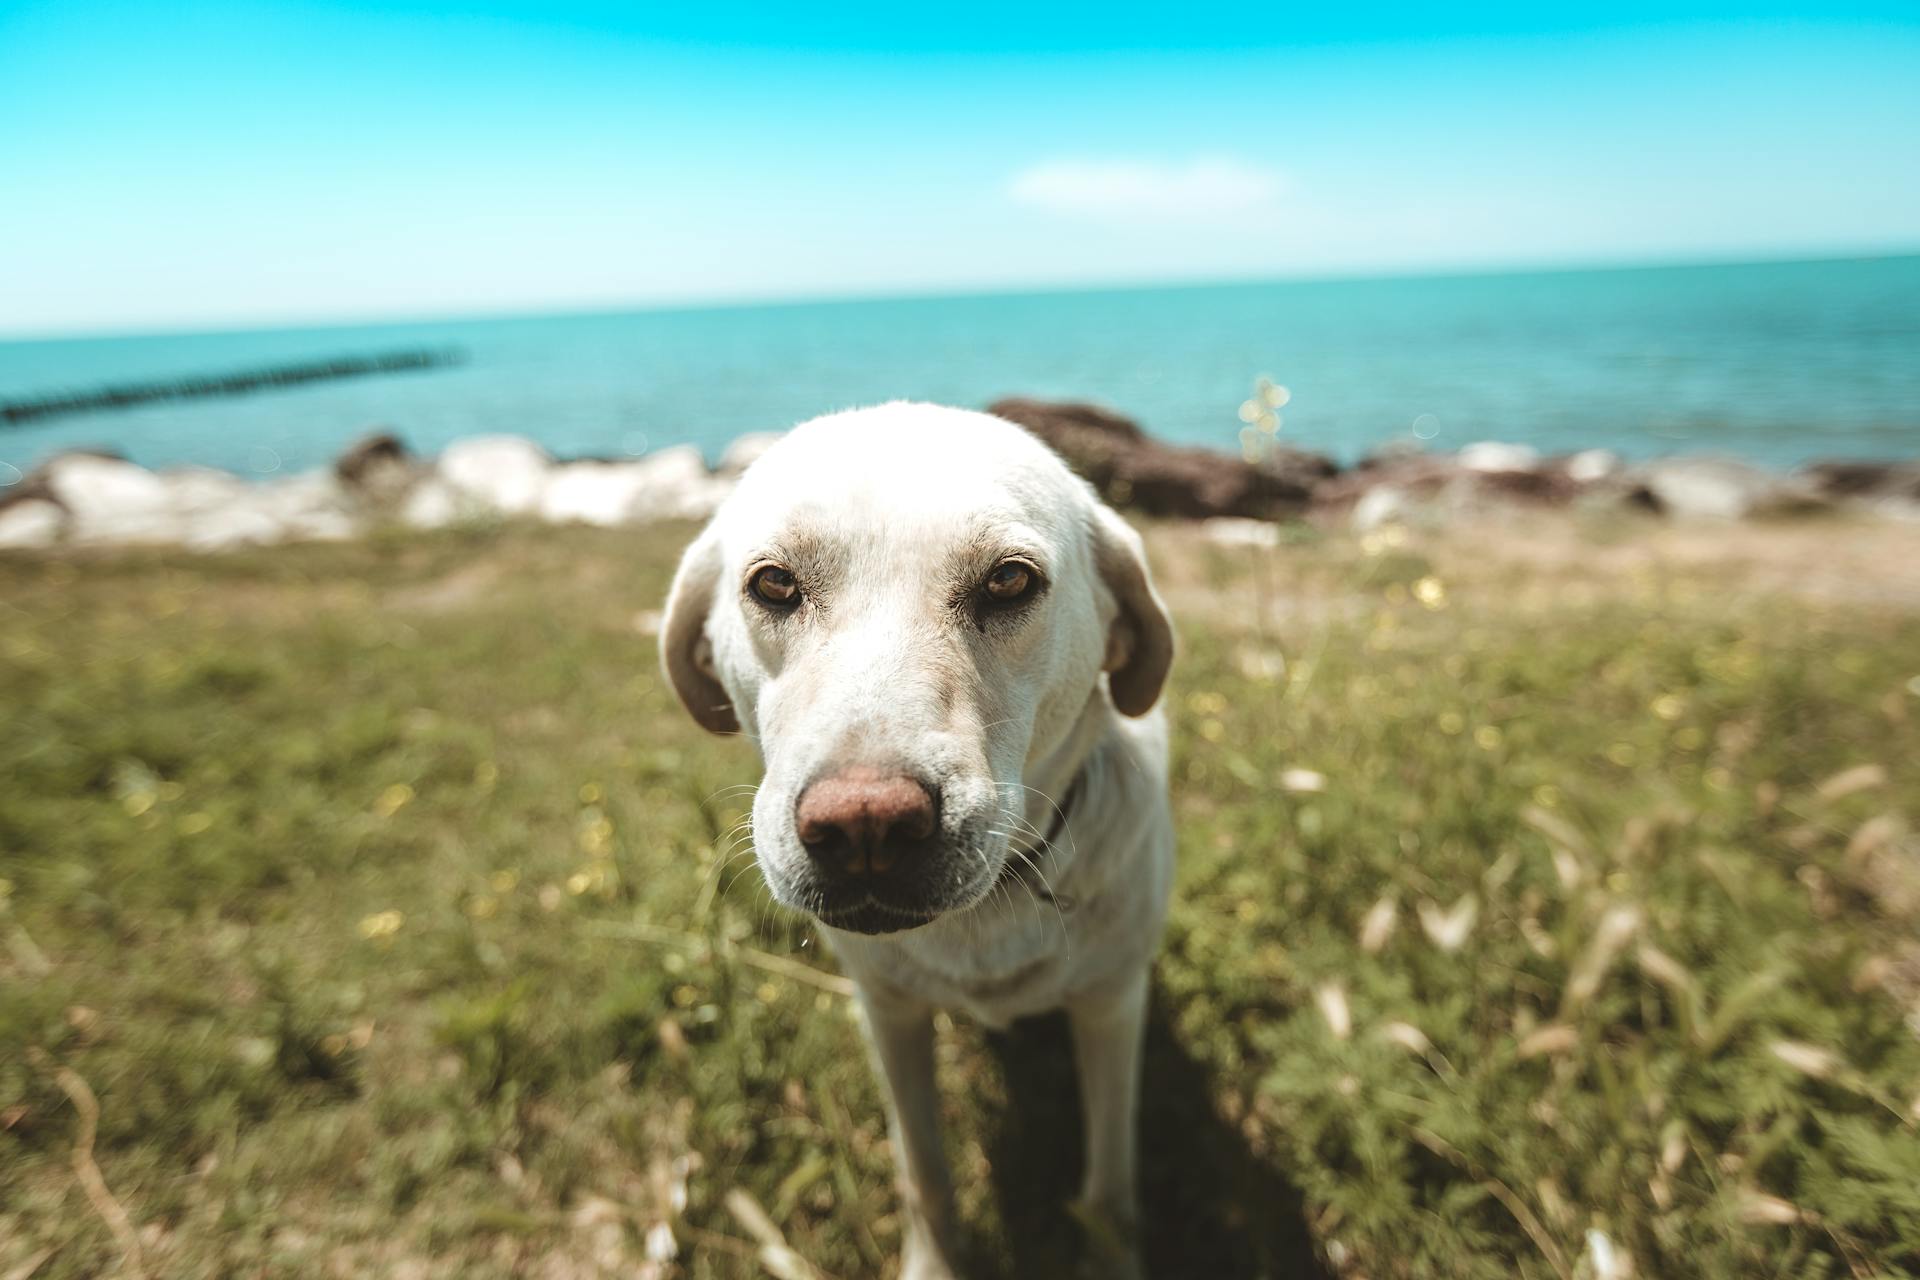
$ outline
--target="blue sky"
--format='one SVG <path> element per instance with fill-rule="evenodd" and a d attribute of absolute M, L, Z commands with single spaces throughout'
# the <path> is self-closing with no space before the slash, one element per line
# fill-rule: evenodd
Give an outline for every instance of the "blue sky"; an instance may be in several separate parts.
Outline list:
<path fill-rule="evenodd" d="M 1188 280 L 1920 250 L 1920 7 L 1908 5 L 1378 7 L 1187 4 L 1146 8 L 988 3 L 915 11 L 901 4 L 837 6 L 830 16 L 759 5 L 467 4 L 0 2 L 0 332 L 126 331 L 636 304 Z"/>

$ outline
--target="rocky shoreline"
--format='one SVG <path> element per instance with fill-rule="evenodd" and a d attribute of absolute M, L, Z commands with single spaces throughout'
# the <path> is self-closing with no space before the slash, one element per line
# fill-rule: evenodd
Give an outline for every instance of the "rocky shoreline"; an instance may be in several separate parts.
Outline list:
<path fill-rule="evenodd" d="M 1305 520 L 1367 528 L 1398 520 L 1444 520 L 1500 508 L 1625 509 L 1669 518 L 1731 520 L 1781 514 L 1843 511 L 1920 522 L 1920 462 L 1817 462 L 1790 473 L 1772 472 L 1728 457 L 1684 456 L 1632 464 L 1603 449 L 1549 458 L 1524 445 L 1482 441 L 1448 454 L 1391 447 L 1344 469 L 1326 457 L 1275 446 L 1253 458 L 1157 441 L 1120 414 L 1091 405 L 1008 398 L 988 408 L 1044 438 L 1113 504 L 1153 517 L 1242 521 Z M 81 452 L 56 455 L 0 494 L 0 548 L 145 544 L 208 550 L 294 541 L 346 539 L 380 527 L 436 528 L 503 518 L 614 526 L 703 518 L 723 499 L 742 470 L 777 436 L 744 435 L 711 468 L 692 446 L 674 446 L 636 459 L 560 461 L 525 437 L 487 436 L 458 441 L 433 458 L 418 458 L 392 432 L 375 431 L 356 442 L 328 468 L 261 483 L 211 468 L 185 467 L 152 471 L 115 456 Z"/>

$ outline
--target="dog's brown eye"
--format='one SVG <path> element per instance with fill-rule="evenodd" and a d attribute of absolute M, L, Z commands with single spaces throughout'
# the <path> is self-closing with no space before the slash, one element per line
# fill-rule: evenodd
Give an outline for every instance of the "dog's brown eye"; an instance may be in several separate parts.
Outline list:
<path fill-rule="evenodd" d="M 798 604 L 801 594 L 797 581 L 789 570 L 769 564 L 756 571 L 749 581 L 750 591 L 763 602 L 774 607 L 784 609 Z"/>
<path fill-rule="evenodd" d="M 1027 566 L 1015 561 L 1006 561 L 995 567 L 988 575 L 982 585 L 986 595 L 994 602 L 1003 604 L 1016 602 L 1031 594 L 1038 580 L 1034 571 Z"/>

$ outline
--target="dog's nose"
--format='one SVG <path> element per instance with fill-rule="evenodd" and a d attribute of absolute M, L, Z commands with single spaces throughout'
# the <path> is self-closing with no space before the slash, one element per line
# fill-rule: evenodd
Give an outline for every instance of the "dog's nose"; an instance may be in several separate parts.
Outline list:
<path fill-rule="evenodd" d="M 927 786 L 911 776 L 855 767 L 811 782 L 799 798 L 796 812 L 799 837 L 814 860 L 830 871 L 853 875 L 880 874 L 890 871 L 901 856 L 933 834 L 937 820 L 936 798 Z"/>

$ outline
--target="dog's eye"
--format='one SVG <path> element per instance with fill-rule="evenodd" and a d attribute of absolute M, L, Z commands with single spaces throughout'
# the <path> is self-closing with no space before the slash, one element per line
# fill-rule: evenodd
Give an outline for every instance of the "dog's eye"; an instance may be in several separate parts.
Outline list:
<path fill-rule="evenodd" d="M 775 565 L 767 565 L 756 571 L 749 580 L 749 589 L 761 602 L 779 609 L 788 609 L 798 604 L 801 598 L 800 588 L 793 574 L 786 569 Z"/>
<path fill-rule="evenodd" d="M 997 604 L 1012 604 L 1024 599 L 1032 594 L 1039 582 L 1038 574 L 1030 567 L 1017 561 L 1005 561 L 991 570 L 981 586 L 987 598 Z"/>

